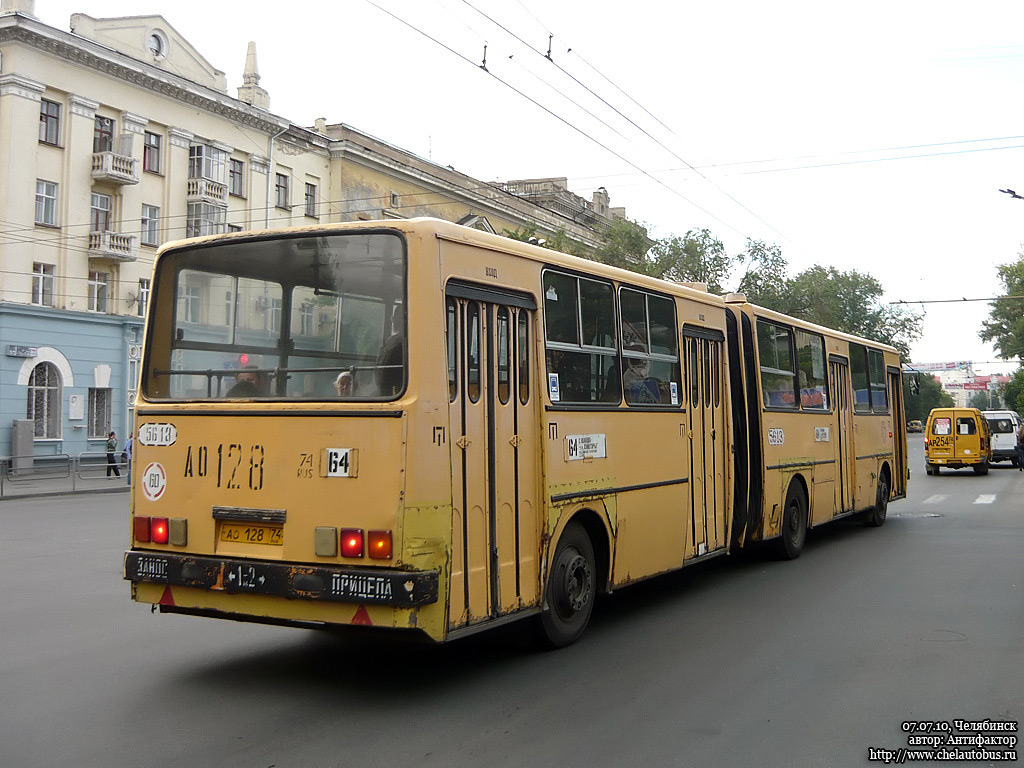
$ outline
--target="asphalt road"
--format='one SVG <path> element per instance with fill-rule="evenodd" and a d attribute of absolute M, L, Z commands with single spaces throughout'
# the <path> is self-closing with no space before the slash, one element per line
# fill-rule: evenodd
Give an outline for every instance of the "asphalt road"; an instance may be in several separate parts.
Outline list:
<path fill-rule="evenodd" d="M 513 627 L 441 647 L 350 639 L 326 633 L 149 613 L 146 607 L 130 602 L 128 584 L 121 580 L 121 555 L 128 539 L 127 496 L 108 494 L 0 502 L 0 766 L 189 766 L 634 766 L 845 766 L 869 764 L 869 750 L 908 748 L 905 721 L 1024 721 L 1024 474 L 1003 465 L 984 477 L 964 471 L 925 476 L 920 435 L 911 435 L 911 498 L 890 505 L 888 522 L 878 530 L 847 522 L 812 531 L 801 559 L 780 563 L 755 554 L 736 555 L 635 586 L 600 600 L 588 632 L 577 645 L 557 652 L 536 651 L 521 628 Z"/>

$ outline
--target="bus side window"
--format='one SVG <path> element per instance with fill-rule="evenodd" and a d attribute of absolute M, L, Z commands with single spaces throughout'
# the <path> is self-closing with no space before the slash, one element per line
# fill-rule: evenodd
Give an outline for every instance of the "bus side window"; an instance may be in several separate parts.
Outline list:
<path fill-rule="evenodd" d="M 509 402 L 511 385 L 511 325 L 508 307 L 500 306 L 497 310 L 496 332 L 497 352 L 497 393 L 500 404 L 504 405 Z"/>
<path fill-rule="evenodd" d="M 528 404 L 530 391 L 529 384 L 529 338 L 528 315 L 524 310 L 520 310 L 518 314 L 518 382 L 520 403 L 524 405 Z"/>
<path fill-rule="evenodd" d="M 457 328 L 457 314 L 458 308 L 455 298 L 446 298 L 446 332 L 447 360 L 449 395 L 450 402 L 455 402 L 457 395 L 457 387 L 458 383 L 457 370 L 458 357 L 457 350 L 458 341 Z"/>
<path fill-rule="evenodd" d="M 467 327 L 468 325 L 467 342 L 467 391 L 470 401 L 474 403 L 479 401 L 481 392 L 480 349 L 480 311 L 478 302 L 471 302 L 468 307 Z"/>

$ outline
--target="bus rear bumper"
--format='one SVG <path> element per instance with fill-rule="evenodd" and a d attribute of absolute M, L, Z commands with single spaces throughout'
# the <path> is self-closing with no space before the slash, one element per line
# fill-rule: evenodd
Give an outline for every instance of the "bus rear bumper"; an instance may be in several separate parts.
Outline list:
<path fill-rule="evenodd" d="M 124 578 L 130 582 L 199 588 L 225 593 L 278 596 L 290 599 L 369 604 L 409 608 L 438 602 L 439 571 L 404 571 L 381 569 L 302 565 L 257 560 L 196 556 L 154 551 L 131 550 L 125 553 Z"/>

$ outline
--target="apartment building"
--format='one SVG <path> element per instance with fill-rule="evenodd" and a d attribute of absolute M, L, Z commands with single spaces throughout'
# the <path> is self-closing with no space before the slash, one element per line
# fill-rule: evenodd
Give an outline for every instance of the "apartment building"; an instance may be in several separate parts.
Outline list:
<path fill-rule="evenodd" d="M 498 233 L 533 227 L 542 238 L 562 231 L 588 249 L 597 246 L 602 225 L 622 211 L 608 208 L 604 189 L 592 204 L 559 187 L 558 194 L 572 205 L 548 206 L 511 184 L 486 183 L 433 163 L 341 123 L 303 127 L 270 112 L 270 95 L 261 86 L 254 43 L 237 55 L 244 64 L 242 86 L 229 96 L 226 76 L 158 14 L 106 19 L 74 14 L 65 32 L 36 19 L 34 0 L 3 0 L 0 14 L 0 248 L 0 455 L 19 455 L 14 442 L 38 456 L 101 452 L 111 429 L 123 440 L 131 423 L 151 271 L 157 247 L 168 241 L 220 232 L 339 221 L 432 215 Z"/>

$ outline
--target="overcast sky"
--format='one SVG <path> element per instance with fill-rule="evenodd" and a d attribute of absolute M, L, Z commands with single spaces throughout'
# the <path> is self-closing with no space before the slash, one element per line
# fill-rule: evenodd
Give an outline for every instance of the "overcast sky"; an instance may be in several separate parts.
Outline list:
<path fill-rule="evenodd" d="M 880 280 L 890 301 L 989 298 L 1001 291 L 995 265 L 1015 261 L 1024 242 L 1024 202 L 997 191 L 1007 187 L 1024 193 L 1024 4 L 1019 1 L 825 3 L 821 2 L 530 0 L 375 0 L 333 2 L 258 3 L 139 0 L 36 0 L 40 20 L 66 31 L 71 12 L 103 17 L 159 13 L 219 69 L 225 71 L 232 97 L 241 81 L 247 42 L 256 41 L 262 85 L 270 92 L 271 112 L 308 126 L 318 117 L 350 126 L 485 181 L 550 176 L 568 176 L 570 189 L 588 199 L 600 185 L 656 238 L 683 234 L 691 228 L 709 228 L 734 255 L 752 238 L 779 244 L 793 274 L 816 263 L 867 272 Z M 911 351 L 916 362 L 974 360 L 978 373 L 1011 372 L 976 335 L 989 306 L 981 302 L 925 305 L 924 335 Z M 479 68 L 486 43 L 488 73 Z"/>

